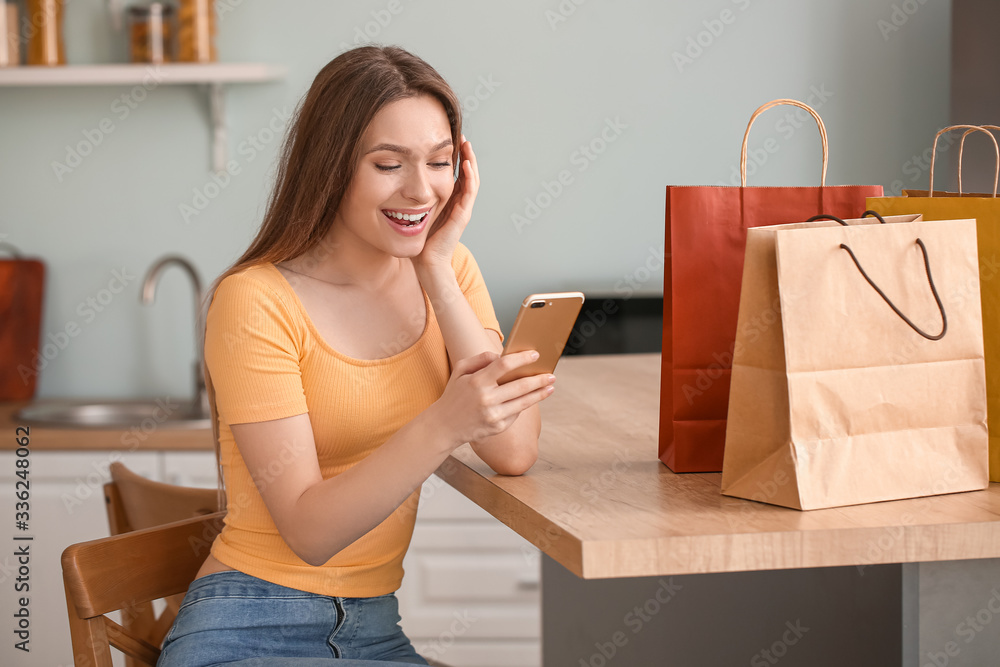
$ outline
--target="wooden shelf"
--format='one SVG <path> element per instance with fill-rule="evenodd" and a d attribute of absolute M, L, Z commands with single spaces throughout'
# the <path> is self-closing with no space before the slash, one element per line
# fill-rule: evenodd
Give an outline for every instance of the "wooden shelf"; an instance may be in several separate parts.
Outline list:
<path fill-rule="evenodd" d="M 128 86 L 135 85 L 152 89 L 162 85 L 204 85 L 208 87 L 209 112 L 212 129 L 212 169 L 219 174 L 227 169 L 227 137 L 223 85 L 237 83 L 259 83 L 282 79 L 286 73 L 285 67 L 253 63 L 170 63 L 160 65 L 140 64 L 74 65 L 66 66 L 27 66 L 0 68 L 0 87 Z"/>
<path fill-rule="evenodd" d="M 36 87 L 45 86 L 141 85 L 154 82 L 158 85 L 246 83 L 271 81 L 283 78 L 286 72 L 285 68 L 273 65 L 253 63 L 171 63 L 160 65 L 138 64 L 76 65 L 51 67 L 41 66 L 28 66 L 0 68 L 0 86 Z"/>

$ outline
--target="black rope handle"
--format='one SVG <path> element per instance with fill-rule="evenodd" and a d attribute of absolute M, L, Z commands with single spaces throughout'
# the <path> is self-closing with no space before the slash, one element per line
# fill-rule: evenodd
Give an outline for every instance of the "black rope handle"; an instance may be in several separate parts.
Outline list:
<path fill-rule="evenodd" d="M 912 329 L 922 336 L 933 341 L 942 339 L 946 335 L 948 323 L 944 308 L 933 281 L 926 247 L 921 239 L 917 237 L 916 242 L 920 247 L 923 255 L 927 277 L 931 290 L 942 316 L 943 326 L 941 332 L 937 335 L 930 335 L 920 329 L 896 307 L 886 295 L 872 280 L 861 266 L 859 261 L 850 247 L 842 243 L 840 247 L 848 252 L 858 269 L 866 280 L 886 302 L 898 316 L 904 320 Z"/>
<path fill-rule="evenodd" d="M 836 216 L 825 214 L 821 214 L 810 217 L 806 222 L 810 222 L 822 220 L 830 220 L 835 221 L 844 226 L 849 226 L 847 222 L 840 218 Z"/>
<path fill-rule="evenodd" d="M 844 226 L 850 226 L 847 222 L 839 217 L 828 214 L 819 214 L 808 219 L 807 222 L 811 222 L 821 220 L 830 220 L 835 221 Z M 886 224 L 885 219 L 880 214 L 873 210 L 867 210 L 862 214 L 861 218 L 870 217 L 874 217 L 878 219 L 881 224 Z"/>

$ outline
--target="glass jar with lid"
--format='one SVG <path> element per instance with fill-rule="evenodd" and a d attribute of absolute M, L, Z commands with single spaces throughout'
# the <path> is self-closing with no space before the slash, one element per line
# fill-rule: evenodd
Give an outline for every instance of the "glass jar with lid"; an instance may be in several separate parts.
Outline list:
<path fill-rule="evenodd" d="M 180 0 L 178 27 L 178 61 L 204 63 L 217 61 L 217 54 L 215 40 L 217 28 L 214 0 Z"/>
<path fill-rule="evenodd" d="M 0 67 L 8 67 L 20 65 L 20 42 L 18 26 L 18 5 L 10 1 L 0 0 Z"/>
<path fill-rule="evenodd" d="M 147 5 L 130 7 L 128 24 L 130 60 L 134 63 L 159 63 L 172 62 L 174 58 L 174 23 L 175 11 L 173 6 L 158 2 L 154 2 Z"/>
<path fill-rule="evenodd" d="M 65 47 L 63 33 L 64 9 L 64 0 L 28 0 L 27 4 L 25 22 L 28 27 L 26 30 L 28 38 L 27 57 L 27 65 L 57 66 L 66 64 Z"/>

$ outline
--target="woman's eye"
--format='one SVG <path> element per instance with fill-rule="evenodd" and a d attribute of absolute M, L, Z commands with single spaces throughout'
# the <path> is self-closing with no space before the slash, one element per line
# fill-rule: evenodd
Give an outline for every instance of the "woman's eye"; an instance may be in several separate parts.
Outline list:
<path fill-rule="evenodd" d="M 387 165 L 375 164 L 377 169 L 383 172 L 390 172 L 398 170 L 400 167 L 400 165 Z"/>
<path fill-rule="evenodd" d="M 442 162 L 435 162 L 431 163 L 431 166 L 437 168 L 442 169 L 451 167 L 450 161 L 446 161 Z"/>

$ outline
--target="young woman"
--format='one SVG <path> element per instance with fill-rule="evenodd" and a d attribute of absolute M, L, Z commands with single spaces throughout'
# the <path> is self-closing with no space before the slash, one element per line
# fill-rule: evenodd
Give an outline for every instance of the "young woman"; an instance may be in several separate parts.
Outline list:
<path fill-rule="evenodd" d="M 552 392 L 554 376 L 538 375 L 498 386 L 498 378 L 538 356 L 532 351 L 500 358 L 501 336 L 486 287 L 472 254 L 458 242 L 470 218 L 480 181 L 475 154 L 461 133 L 460 103 L 435 69 L 400 48 L 363 47 L 342 54 L 321 70 L 301 104 L 281 156 L 275 188 L 259 233 L 243 256 L 218 281 L 207 317 L 205 359 L 218 417 L 220 457 L 227 493 L 227 523 L 191 587 L 165 643 L 160 665 L 192 667 L 255 659 L 261 664 L 280 664 L 278 658 L 391 661 L 425 665 L 399 627 L 396 598 L 421 485 L 455 448 L 466 442 L 496 472 L 513 476 L 525 472 L 535 462 L 540 422 L 536 404 Z"/>

